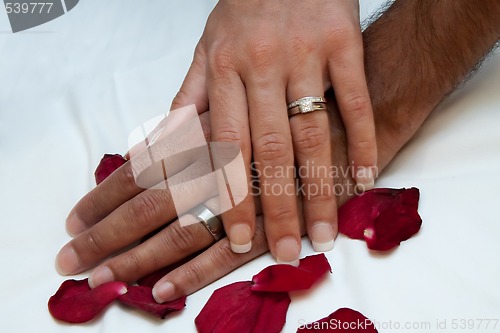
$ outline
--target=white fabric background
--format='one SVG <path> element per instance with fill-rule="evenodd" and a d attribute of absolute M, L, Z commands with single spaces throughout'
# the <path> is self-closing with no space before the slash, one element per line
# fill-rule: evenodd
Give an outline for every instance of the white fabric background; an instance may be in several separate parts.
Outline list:
<path fill-rule="evenodd" d="M 9 332 L 195 332 L 194 319 L 214 289 L 232 282 L 246 280 L 273 261 L 269 255 L 265 255 L 188 298 L 186 309 L 164 321 L 157 321 L 114 304 L 101 318 L 85 325 L 65 325 L 53 320 L 47 310 L 47 300 L 65 279 L 56 273 L 53 263 L 59 248 L 70 239 L 63 228 L 66 215 L 79 198 L 94 186 L 93 171 L 103 153 L 127 151 L 127 135 L 135 126 L 167 110 L 190 64 L 193 50 L 215 1 L 174 0 L 160 1 L 82 1 L 72 11 L 56 20 L 22 33 L 12 34 L 4 10 L 0 8 L 0 265 L 2 272 L 0 287 L 0 331 Z M 343 306 L 354 307 L 381 324 L 430 323 L 430 329 L 405 330 L 416 332 L 437 331 L 436 320 L 446 321 L 447 329 L 441 332 L 493 332 L 483 326 L 468 330 L 452 330 L 453 319 L 500 319 L 499 255 L 500 215 L 500 54 L 489 59 L 481 71 L 462 88 L 448 98 L 378 180 L 378 187 L 419 187 L 421 191 L 420 212 L 424 220 L 421 232 L 388 256 L 370 254 L 364 243 L 339 237 L 335 250 L 327 255 L 335 273 L 307 295 L 294 295 L 284 332 L 295 332 L 299 320 L 314 321 Z M 381 1 L 362 1 L 361 8 L 363 18 L 380 5 Z M 303 256 L 313 253 L 308 241 L 304 240 Z M 380 332 L 402 331 L 388 328 Z"/>

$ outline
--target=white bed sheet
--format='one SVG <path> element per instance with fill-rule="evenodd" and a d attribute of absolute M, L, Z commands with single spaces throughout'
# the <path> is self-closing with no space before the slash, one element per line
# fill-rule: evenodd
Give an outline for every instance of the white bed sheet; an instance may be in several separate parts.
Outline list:
<path fill-rule="evenodd" d="M 232 282 L 246 280 L 273 261 L 269 255 L 262 256 L 188 298 L 186 309 L 164 321 L 155 320 L 115 304 L 99 319 L 84 325 L 66 325 L 53 320 L 47 310 L 47 301 L 65 278 L 56 273 L 53 263 L 59 248 L 70 239 L 63 226 L 66 215 L 79 198 L 93 187 L 93 171 L 103 153 L 127 151 L 127 135 L 135 126 L 166 111 L 190 64 L 193 50 L 215 1 L 176 0 L 143 2 L 116 0 L 102 1 L 81 1 L 69 14 L 25 32 L 12 34 L 4 11 L 0 9 L 0 201 L 1 208 L 0 259 L 2 278 L 0 285 L 0 332 L 195 332 L 194 319 L 214 289 Z M 420 212 L 424 222 L 421 231 L 388 256 L 371 255 L 363 243 L 339 236 L 335 250 L 327 254 L 335 273 L 306 296 L 294 295 L 284 332 L 295 332 L 300 320 L 314 321 L 345 305 L 359 310 L 382 326 L 380 332 L 400 332 L 396 325 L 415 325 L 413 332 L 437 331 L 444 332 L 500 332 L 500 322 L 494 331 L 475 320 L 474 330 L 453 329 L 461 320 L 500 319 L 500 244 L 498 240 L 500 233 L 500 54 L 490 58 L 478 74 L 444 102 L 378 180 L 378 187 L 419 187 L 421 191 Z M 361 11 L 364 18 L 383 2 L 379 1 L 361 1 Z M 308 241 L 304 240 L 303 256 L 313 253 Z"/>

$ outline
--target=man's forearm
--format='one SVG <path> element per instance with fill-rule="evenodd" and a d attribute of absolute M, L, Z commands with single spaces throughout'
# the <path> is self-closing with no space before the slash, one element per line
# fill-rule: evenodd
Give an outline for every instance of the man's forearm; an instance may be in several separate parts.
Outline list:
<path fill-rule="evenodd" d="M 496 0 L 396 0 L 388 10 L 375 22 L 366 29 L 363 35 L 365 47 L 365 68 L 374 110 L 388 110 L 392 119 L 387 119 L 387 115 L 376 117 L 376 121 L 392 123 L 391 133 L 395 138 L 384 136 L 379 139 L 397 142 L 405 142 L 410 139 L 436 105 L 460 83 L 492 48 L 500 37 L 500 1 Z M 403 144 L 396 144 L 393 149 L 399 150 Z"/>

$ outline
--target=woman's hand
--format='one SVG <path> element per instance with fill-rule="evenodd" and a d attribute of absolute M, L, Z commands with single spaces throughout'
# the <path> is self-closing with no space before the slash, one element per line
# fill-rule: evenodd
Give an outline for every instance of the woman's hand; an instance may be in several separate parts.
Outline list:
<path fill-rule="evenodd" d="M 301 248 L 297 208 L 297 189 L 293 169 L 295 162 L 299 171 L 305 222 L 314 248 L 318 251 L 329 251 L 337 234 L 337 211 L 332 178 L 328 176 L 332 166 L 327 112 L 319 111 L 287 117 L 287 104 L 305 96 L 323 96 L 325 89 L 332 85 L 347 134 L 348 152 L 355 179 L 366 189 L 373 187 L 377 154 L 373 118 L 364 72 L 362 39 L 360 30 L 358 0 L 248 1 L 220 0 L 210 16 L 195 53 L 193 63 L 173 104 L 174 109 L 194 103 L 199 111 L 205 111 L 210 103 L 211 141 L 230 142 L 240 145 L 246 166 L 247 182 L 251 193 L 251 161 L 253 156 L 252 169 L 258 174 L 265 229 L 271 252 L 279 262 L 297 263 Z M 240 253 L 250 250 L 255 229 L 255 208 L 251 196 L 247 196 L 239 205 L 221 215 L 233 250 Z"/>

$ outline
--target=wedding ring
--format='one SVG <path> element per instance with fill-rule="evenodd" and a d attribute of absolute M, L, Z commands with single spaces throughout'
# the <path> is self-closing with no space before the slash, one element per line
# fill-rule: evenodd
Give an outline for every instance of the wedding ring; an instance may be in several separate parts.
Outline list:
<path fill-rule="evenodd" d="M 307 113 L 316 111 L 320 111 L 327 110 L 325 97 L 304 97 L 290 103 L 287 107 L 288 109 L 288 116 L 290 117 L 297 114 L 302 113 Z"/>
<path fill-rule="evenodd" d="M 189 210 L 189 214 L 191 214 L 198 218 L 201 222 L 207 229 L 214 238 L 216 242 L 222 239 L 225 235 L 223 225 L 219 217 L 217 216 L 204 205 L 201 204 Z"/>

